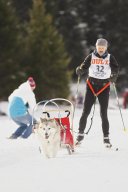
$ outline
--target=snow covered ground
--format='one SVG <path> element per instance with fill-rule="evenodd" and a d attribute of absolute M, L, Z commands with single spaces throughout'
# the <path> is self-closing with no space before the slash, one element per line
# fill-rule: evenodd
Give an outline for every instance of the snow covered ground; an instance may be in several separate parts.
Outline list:
<path fill-rule="evenodd" d="M 47 159 L 39 153 L 38 146 L 38 142 L 36 136 L 33 134 L 26 140 L 20 138 L 16 140 L 10 140 L 6 138 L 16 129 L 17 125 L 6 116 L 1 116 L 0 119 L 0 191 L 4 192 L 66 192 L 127 192 L 128 190 L 128 132 L 124 132 L 120 114 L 117 106 L 112 100 L 110 105 L 115 107 L 110 107 L 108 113 L 110 125 L 110 137 L 113 145 L 119 147 L 119 151 L 108 150 L 104 148 L 102 140 L 103 140 L 102 136 L 101 121 L 99 114 L 99 105 L 96 105 L 96 109 L 92 127 L 88 135 L 86 135 L 82 145 L 76 148 L 74 154 L 68 156 L 67 150 L 62 148 L 55 159 Z M 74 130 L 77 132 L 78 125 L 82 110 L 83 109 L 76 109 L 74 121 Z M 128 110 L 122 110 L 122 112 L 126 127 L 128 129 Z M 89 127 L 91 114 L 88 119 L 87 130 Z"/>

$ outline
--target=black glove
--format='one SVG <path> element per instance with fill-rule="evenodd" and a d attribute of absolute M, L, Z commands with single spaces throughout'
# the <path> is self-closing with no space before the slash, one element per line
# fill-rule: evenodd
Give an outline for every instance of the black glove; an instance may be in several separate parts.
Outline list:
<path fill-rule="evenodd" d="M 115 83 L 116 83 L 118 75 L 116 73 L 112 73 L 110 77 L 110 82 Z"/>
<path fill-rule="evenodd" d="M 84 71 L 83 73 L 83 68 L 82 70 L 80 66 L 79 65 L 76 69 L 76 74 L 79 76 L 83 75 Z"/>
<path fill-rule="evenodd" d="M 28 108 L 29 108 L 29 106 L 28 102 L 24 105 Z"/>

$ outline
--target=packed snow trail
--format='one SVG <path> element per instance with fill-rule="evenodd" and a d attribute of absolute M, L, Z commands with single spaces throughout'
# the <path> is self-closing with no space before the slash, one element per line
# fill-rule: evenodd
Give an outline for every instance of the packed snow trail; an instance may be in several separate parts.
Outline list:
<path fill-rule="evenodd" d="M 111 143 L 115 146 L 119 147 L 119 151 L 115 151 L 109 150 L 104 148 L 103 141 L 101 125 L 101 121 L 99 113 L 99 108 L 97 104 L 92 127 L 88 135 L 86 134 L 83 142 L 80 147 L 75 148 L 74 154 L 68 155 L 67 149 L 61 149 L 58 154 L 56 158 L 52 159 L 47 159 L 39 153 L 39 147 L 37 139 L 35 135 L 33 134 L 26 140 L 20 138 L 15 140 L 9 140 L 8 137 L 16 129 L 17 125 L 12 122 L 8 117 L 0 117 L 0 191 L 5 192 L 11 192 L 9 191 L 18 192 L 38 192 L 61 192 L 69 192 L 71 191 L 76 192 L 80 191 L 81 192 L 114 192 L 112 191 L 121 192 L 127 192 L 128 188 L 127 182 L 128 174 L 127 172 L 128 168 L 128 133 L 123 131 L 123 129 L 119 111 L 118 109 L 109 109 L 108 114 L 110 126 L 110 135 Z M 75 114 L 74 125 L 74 129 L 76 133 L 78 128 L 79 119 L 81 115 L 82 109 L 76 109 Z M 128 129 L 128 110 L 122 110 L 123 116 L 125 121 L 125 125 L 126 125 Z M 87 129 L 88 129 L 90 122 L 90 116 L 88 120 Z"/>

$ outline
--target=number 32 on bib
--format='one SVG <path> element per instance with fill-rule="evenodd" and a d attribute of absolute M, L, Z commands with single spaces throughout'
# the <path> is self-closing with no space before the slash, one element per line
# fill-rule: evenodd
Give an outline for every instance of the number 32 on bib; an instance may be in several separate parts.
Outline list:
<path fill-rule="evenodd" d="M 105 79 L 109 78 L 111 73 L 110 62 L 110 54 L 108 54 L 108 55 L 105 59 L 96 57 L 92 52 L 92 54 L 91 65 L 89 69 L 89 76 L 95 78 L 101 79 Z"/>

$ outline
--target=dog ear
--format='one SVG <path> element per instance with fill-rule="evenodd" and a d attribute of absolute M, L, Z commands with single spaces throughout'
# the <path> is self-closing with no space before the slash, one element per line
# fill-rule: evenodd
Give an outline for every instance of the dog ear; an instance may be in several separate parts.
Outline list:
<path fill-rule="evenodd" d="M 36 133 L 36 132 L 39 127 L 39 122 L 35 122 L 37 123 L 33 124 L 32 128 L 32 132 L 35 133 Z"/>
<path fill-rule="evenodd" d="M 39 125 L 38 123 L 37 123 L 33 125 L 32 129 L 35 130 L 33 129 L 38 129 Z"/>
<path fill-rule="evenodd" d="M 45 118 L 40 118 L 40 122 L 42 123 L 46 123 L 47 121 L 47 119 Z"/>
<path fill-rule="evenodd" d="M 59 124 L 56 119 L 51 119 L 49 120 L 52 124 L 53 123 L 57 126 L 59 126 Z"/>
<path fill-rule="evenodd" d="M 43 120 L 44 119 L 40 118 L 40 122 L 43 122 Z"/>

